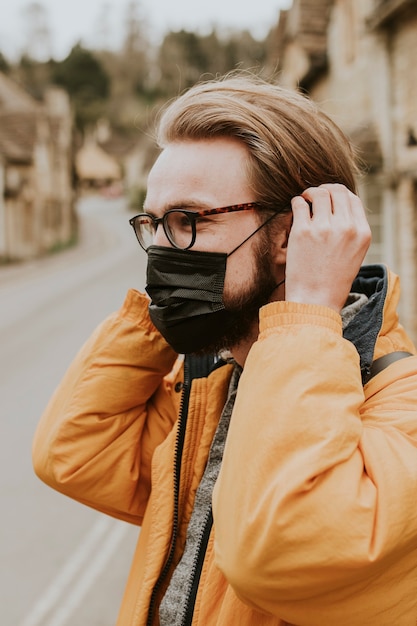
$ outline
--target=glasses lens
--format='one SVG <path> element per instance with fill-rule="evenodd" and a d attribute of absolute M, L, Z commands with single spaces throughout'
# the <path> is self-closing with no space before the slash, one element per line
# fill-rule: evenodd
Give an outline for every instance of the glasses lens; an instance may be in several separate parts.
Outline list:
<path fill-rule="evenodd" d="M 192 218 L 185 212 L 178 210 L 170 210 L 165 214 L 164 221 L 164 225 L 166 234 L 171 243 L 177 247 L 183 249 L 190 247 L 194 240 L 193 223 Z"/>
<path fill-rule="evenodd" d="M 155 226 L 150 216 L 144 215 L 139 215 L 134 222 L 134 226 L 135 232 L 139 242 L 146 251 L 150 245 L 152 245 L 155 233 Z"/>

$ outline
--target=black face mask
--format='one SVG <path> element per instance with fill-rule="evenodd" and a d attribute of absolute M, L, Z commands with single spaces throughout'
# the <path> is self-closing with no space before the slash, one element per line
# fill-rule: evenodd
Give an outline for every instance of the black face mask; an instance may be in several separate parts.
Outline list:
<path fill-rule="evenodd" d="M 149 307 L 150 318 L 157 329 L 176 352 L 185 354 L 199 351 L 210 344 L 214 343 L 227 332 L 233 322 L 233 315 L 226 310 L 223 301 L 223 295 L 227 258 L 239 248 L 261 228 L 275 216 L 274 214 L 229 254 L 178 249 L 153 245 L 148 248 L 147 281 L 146 290 L 151 299 Z"/>
<path fill-rule="evenodd" d="M 149 311 L 152 322 L 177 353 L 188 353 L 198 351 L 214 341 L 227 329 L 229 316 L 223 304 L 223 291 L 227 257 L 225 253 L 189 251 L 152 245 L 148 250 L 147 281 L 146 290 L 152 301 L 149 307 Z"/>

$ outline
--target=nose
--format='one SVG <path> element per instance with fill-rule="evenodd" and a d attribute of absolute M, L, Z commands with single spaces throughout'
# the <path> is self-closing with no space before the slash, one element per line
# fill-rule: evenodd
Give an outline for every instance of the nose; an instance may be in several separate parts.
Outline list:
<path fill-rule="evenodd" d="M 153 244 L 156 245 L 167 247 L 172 247 L 166 235 L 161 221 L 157 223 L 155 232 L 153 238 Z"/>

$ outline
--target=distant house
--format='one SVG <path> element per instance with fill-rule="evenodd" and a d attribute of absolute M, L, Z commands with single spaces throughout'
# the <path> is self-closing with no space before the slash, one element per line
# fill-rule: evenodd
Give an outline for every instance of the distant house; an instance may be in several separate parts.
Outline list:
<path fill-rule="evenodd" d="M 61 89 L 50 88 L 43 102 L 38 102 L 7 76 L 0 72 L 0 262 L 23 260 L 40 256 L 54 248 L 67 245 L 74 235 L 75 224 L 74 215 L 74 198 L 72 182 L 72 116 L 67 95 Z"/>
<path fill-rule="evenodd" d="M 122 193 L 126 196 L 128 203 L 136 209 L 140 207 L 145 194 L 147 177 L 150 168 L 157 155 L 157 149 L 149 136 L 137 129 L 129 134 L 122 134 L 111 127 L 108 119 L 100 119 L 93 131 L 86 135 L 82 145 L 77 152 L 75 161 L 78 187 L 82 192 L 100 189 L 105 195 L 117 195 Z"/>
<path fill-rule="evenodd" d="M 79 184 L 80 190 L 91 190 L 115 188 L 121 188 L 122 174 L 122 168 L 116 159 L 102 148 L 97 142 L 94 136 L 87 136 L 82 146 L 77 152 L 75 158 L 75 165 L 76 173 Z"/>

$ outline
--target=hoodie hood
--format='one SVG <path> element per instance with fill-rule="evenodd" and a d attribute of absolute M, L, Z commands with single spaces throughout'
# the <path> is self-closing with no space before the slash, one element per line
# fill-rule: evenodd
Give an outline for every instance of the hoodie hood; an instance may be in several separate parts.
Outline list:
<path fill-rule="evenodd" d="M 368 299 L 366 303 L 344 329 L 343 336 L 354 344 L 360 357 L 360 362 L 363 385 L 370 378 L 370 370 L 374 356 L 375 345 L 382 328 L 383 316 L 388 290 L 388 269 L 382 265 L 367 265 L 362 267 L 352 285 L 352 292 L 366 295 Z"/>

